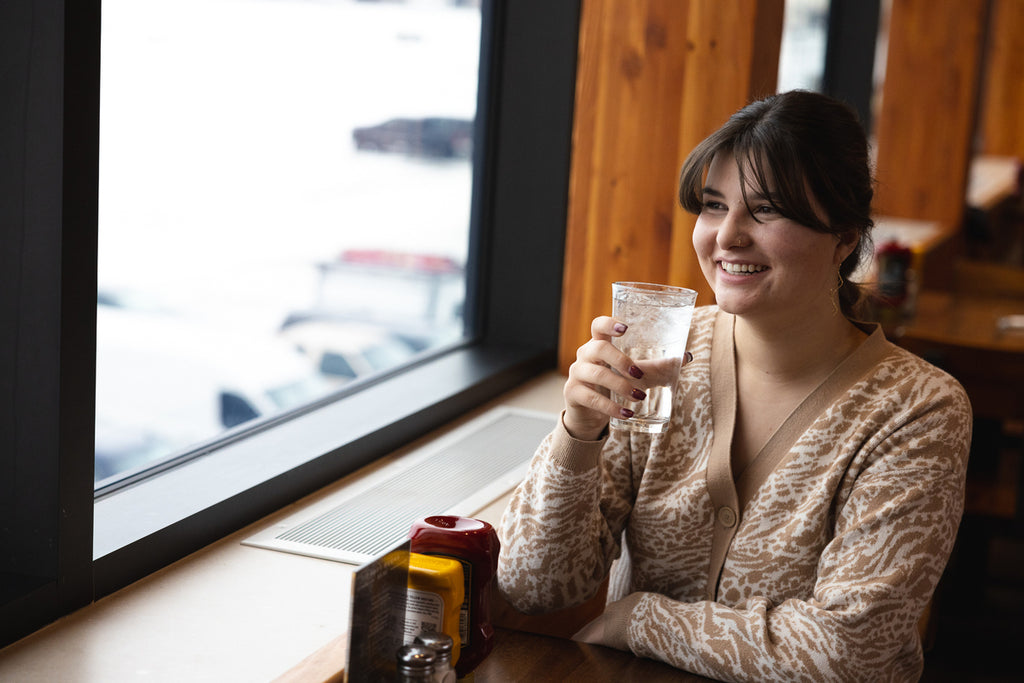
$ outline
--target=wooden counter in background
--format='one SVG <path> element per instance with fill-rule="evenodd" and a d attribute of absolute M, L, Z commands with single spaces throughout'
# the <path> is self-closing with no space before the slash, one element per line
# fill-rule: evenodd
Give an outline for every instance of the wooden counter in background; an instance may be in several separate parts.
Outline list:
<path fill-rule="evenodd" d="M 954 344 L 961 347 L 992 351 L 1005 351 L 1024 354 L 1024 329 L 1014 329 L 1008 325 L 1019 316 L 1024 314 L 1024 299 L 1002 296 L 988 296 L 929 290 L 918 293 L 914 318 L 901 328 L 897 341 L 925 341 L 937 344 Z M 1004 372 L 995 376 L 1005 379 L 1011 376 Z"/>
<path fill-rule="evenodd" d="M 1014 519 L 1020 506 L 1021 458 L 1012 450 L 998 446 L 1006 431 L 1024 429 L 1024 329 L 1008 328 L 1004 323 L 1012 316 L 1024 315 L 1024 299 L 1001 296 L 925 291 L 919 294 L 915 318 L 895 333 L 893 341 L 952 374 L 964 387 L 970 399 L 976 423 L 965 503 L 968 512 L 995 518 Z"/>
<path fill-rule="evenodd" d="M 983 211 L 990 211 L 1021 193 L 1022 163 L 1020 159 L 1010 156 L 980 155 L 973 158 L 970 166 L 966 199 L 969 207 Z"/>
<path fill-rule="evenodd" d="M 1005 323 L 1024 313 L 1024 300 L 1006 297 L 961 294 L 925 290 L 918 295 L 914 319 L 897 331 L 894 341 L 947 371 L 961 382 L 969 394 L 976 417 L 989 417 L 995 419 L 1024 419 L 1024 329 L 1006 328 Z"/>

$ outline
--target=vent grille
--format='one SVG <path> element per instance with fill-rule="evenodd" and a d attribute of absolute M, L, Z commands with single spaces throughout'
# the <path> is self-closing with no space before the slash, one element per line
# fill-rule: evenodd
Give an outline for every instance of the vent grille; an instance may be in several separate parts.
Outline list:
<path fill-rule="evenodd" d="M 286 528 L 274 527 L 243 542 L 249 545 L 358 564 L 377 556 L 405 537 L 414 521 L 426 516 L 440 514 L 470 515 L 514 487 L 522 478 L 529 460 L 541 440 L 553 427 L 557 418 L 550 414 L 498 408 L 453 433 L 426 455 L 329 510 Z"/>

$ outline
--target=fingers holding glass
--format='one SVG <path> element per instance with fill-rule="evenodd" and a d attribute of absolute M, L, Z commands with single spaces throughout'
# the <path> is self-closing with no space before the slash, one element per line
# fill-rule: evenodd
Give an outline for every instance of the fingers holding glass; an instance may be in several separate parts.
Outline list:
<path fill-rule="evenodd" d="M 625 329 L 616 329 L 617 322 L 609 318 L 596 319 L 592 327 L 593 338 L 578 349 L 576 360 L 569 369 L 569 377 L 564 390 L 566 409 L 564 423 L 569 432 L 578 438 L 596 438 L 606 427 L 610 418 L 622 418 L 631 416 L 631 411 L 611 398 L 612 394 L 630 397 L 634 400 L 642 400 L 646 395 L 642 380 L 643 373 L 630 358 L 614 347 L 608 339 L 622 334 Z"/>

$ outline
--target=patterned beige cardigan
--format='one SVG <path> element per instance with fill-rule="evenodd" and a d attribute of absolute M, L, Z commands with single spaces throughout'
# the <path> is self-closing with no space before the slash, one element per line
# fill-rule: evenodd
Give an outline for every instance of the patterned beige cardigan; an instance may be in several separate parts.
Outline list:
<path fill-rule="evenodd" d="M 520 611 L 539 613 L 579 603 L 594 595 L 611 570 L 606 632 L 608 644 L 719 680 L 840 681 L 917 680 L 924 664 L 916 624 L 936 586 L 952 548 L 961 515 L 971 421 L 970 405 L 960 385 L 947 375 L 889 342 L 877 328 L 791 415 L 734 484 L 730 468 L 730 445 L 736 402 L 732 333 L 734 318 L 711 306 L 696 310 L 689 346 L 694 358 L 682 371 L 670 429 L 656 436 L 613 431 L 605 441 L 577 442 L 559 425 L 540 446 L 500 523 L 499 589 Z"/>

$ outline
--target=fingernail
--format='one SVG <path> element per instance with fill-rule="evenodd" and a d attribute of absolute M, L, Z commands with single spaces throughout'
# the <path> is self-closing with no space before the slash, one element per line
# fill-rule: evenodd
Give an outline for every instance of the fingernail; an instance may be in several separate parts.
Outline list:
<path fill-rule="evenodd" d="M 630 410 L 631 409 L 622 408 L 620 413 L 624 418 L 628 419 L 634 417 L 634 411 Z"/>
<path fill-rule="evenodd" d="M 614 331 L 621 334 L 626 332 L 627 328 L 628 329 L 626 325 L 622 323 L 616 323 L 614 326 Z"/>
<path fill-rule="evenodd" d="M 638 401 L 646 399 L 646 394 L 642 390 L 634 388 L 631 393 L 631 396 Z"/>
<path fill-rule="evenodd" d="M 687 364 L 693 360 L 693 356 L 691 352 L 687 351 L 685 353 L 685 360 Z"/>
<path fill-rule="evenodd" d="M 637 366 L 633 365 L 628 369 L 628 373 L 633 377 L 639 379 L 643 377 L 644 375 L 643 371 Z"/>

